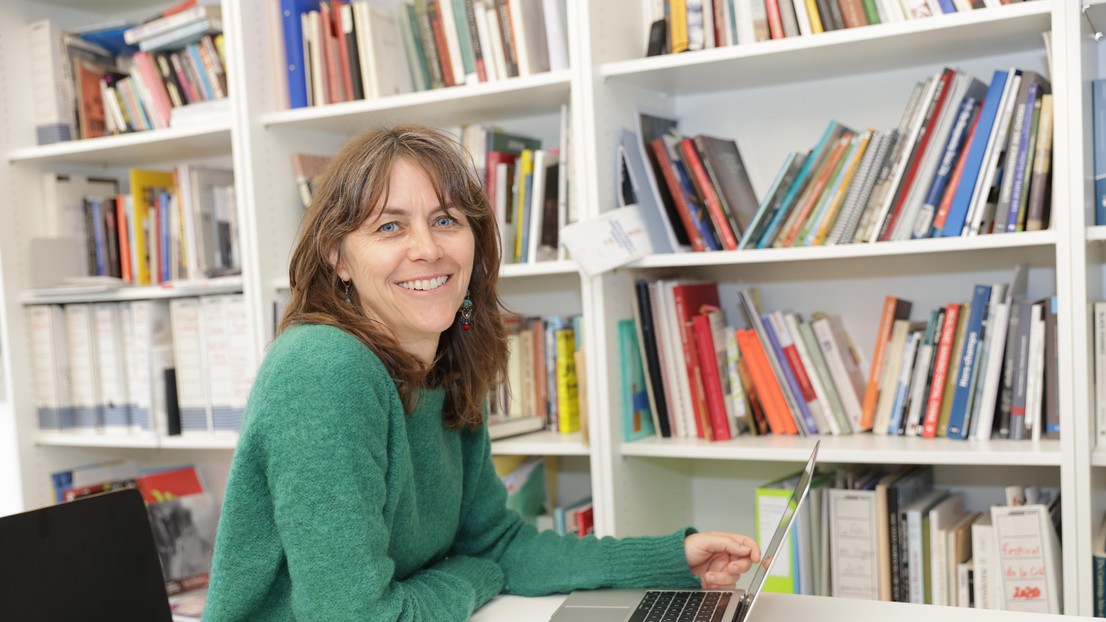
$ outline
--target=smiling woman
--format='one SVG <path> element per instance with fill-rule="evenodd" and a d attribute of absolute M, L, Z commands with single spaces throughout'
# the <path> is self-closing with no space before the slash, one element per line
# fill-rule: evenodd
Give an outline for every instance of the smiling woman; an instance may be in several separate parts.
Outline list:
<path fill-rule="evenodd" d="M 309 208 L 291 260 L 291 302 L 255 380 L 227 486 L 218 532 L 205 620 L 464 620 L 497 594 L 540 595 L 582 588 L 730 585 L 760 557 L 754 542 L 746 537 L 682 529 L 666 536 L 619 539 L 540 533 L 506 507 L 506 491 L 493 468 L 483 409 L 485 397 L 505 373 L 507 347 L 497 290 L 499 255 L 495 222 L 469 158 L 454 138 L 428 127 L 404 126 L 366 132 L 350 140 L 331 160 Z"/>

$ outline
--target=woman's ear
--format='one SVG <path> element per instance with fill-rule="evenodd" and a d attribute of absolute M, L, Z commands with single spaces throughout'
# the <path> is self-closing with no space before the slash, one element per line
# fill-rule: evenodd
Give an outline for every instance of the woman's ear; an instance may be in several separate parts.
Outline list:
<path fill-rule="evenodd" d="M 338 241 L 333 244 L 330 251 L 328 259 L 339 277 L 343 281 L 348 281 L 350 278 L 349 272 L 342 259 L 340 251 L 341 241 Z"/>

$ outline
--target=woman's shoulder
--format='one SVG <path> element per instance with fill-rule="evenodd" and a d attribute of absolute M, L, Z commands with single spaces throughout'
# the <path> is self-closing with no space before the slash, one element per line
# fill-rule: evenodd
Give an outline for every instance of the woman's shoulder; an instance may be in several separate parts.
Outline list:
<path fill-rule="evenodd" d="M 312 324 L 292 326 L 282 332 L 269 346 L 261 370 L 282 371 L 298 370 L 306 374 L 322 374 L 328 377 L 338 371 L 341 376 L 356 370 L 358 375 L 376 371 L 388 376 L 383 364 L 372 350 L 354 336 L 335 326 Z"/>

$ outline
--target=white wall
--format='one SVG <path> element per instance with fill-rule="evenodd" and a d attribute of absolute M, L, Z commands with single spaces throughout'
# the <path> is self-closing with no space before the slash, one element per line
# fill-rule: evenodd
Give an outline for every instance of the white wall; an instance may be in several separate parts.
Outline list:
<path fill-rule="evenodd" d="M 13 413 L 9 403 L 3 394 L 3 383 L 0 383 L 0 517 L 23 511 L 22 492 L 20 478 L 20 466 Z"/>

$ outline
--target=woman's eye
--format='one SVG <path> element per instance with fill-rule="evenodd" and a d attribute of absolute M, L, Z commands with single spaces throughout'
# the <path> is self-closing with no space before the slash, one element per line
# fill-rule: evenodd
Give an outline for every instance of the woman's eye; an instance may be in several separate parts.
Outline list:
<path fill-rule="evenodd" d="M 449 216 L 443 215 L 437 218 L 435 222 L 436 226 L 444 227 L 451 226 L 455 222 L 453 218 Z"/>
<path fill-rule="evenodd" d="M 398 224 L 394 222 L 390 222 L 384 224 L 380 226 L 378 230 L 384 233 L 393 233 L 398 231 Z"/>

